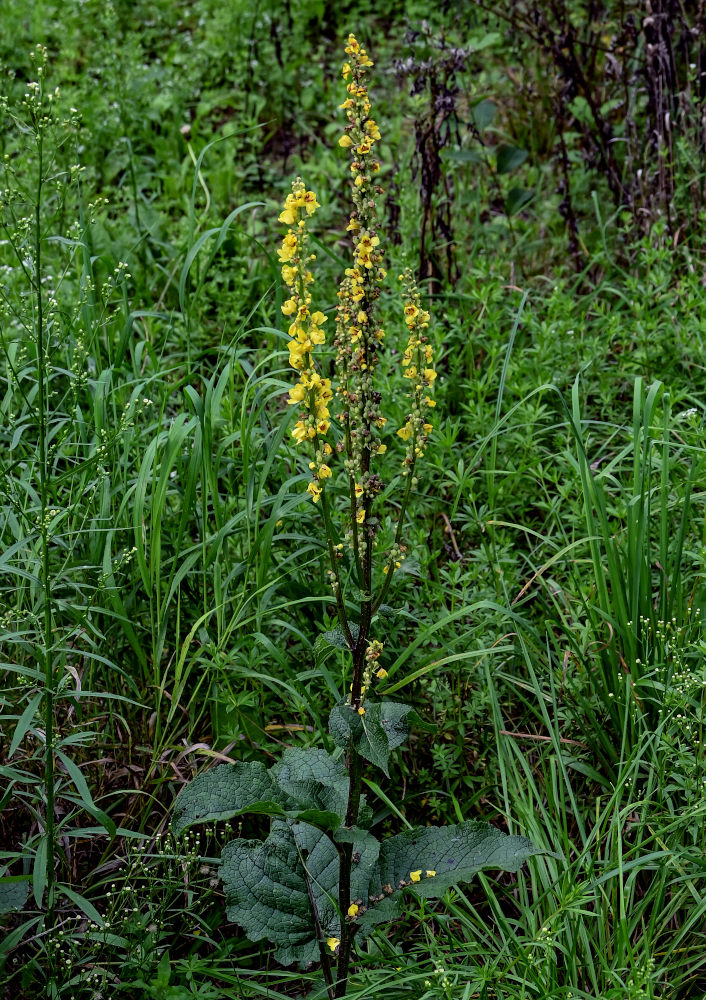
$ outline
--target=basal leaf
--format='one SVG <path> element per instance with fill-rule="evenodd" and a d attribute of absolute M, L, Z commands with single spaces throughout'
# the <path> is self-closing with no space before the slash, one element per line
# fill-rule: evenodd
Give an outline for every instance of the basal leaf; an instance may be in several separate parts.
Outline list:
<path fill-rule="evenodd" d="M 227 820 L 246 812 L 279 812 L 293 805 L 290 798 L 274 781 L 262 762 L 237 762 L 231 765 L 222 764 L 197 776 L 181 792 L 176 803 L 172 829 L 177 836 L 194 823 Z"/>
<path fill-rule="evenodd" d="M 275 958 L 283 965 L 299 964 L 302 968 L 319 958 L 316 927 L 310 901 L 310 892 L 315 903 L 324 936 L 336 936 L 340 924 L 336 906 L 339 858 L 335 846 L 325 834 L 311 826 L 276 820 L 265 842 L 236 840 L 226 845 L 222 854 L 221 877 L 224 885 L 228 918 L 240 925 L 252 941 L 265 940 L 275 945 Z"/>
<path fill-rule="evenodd" d="M 270 834 L 264 842 L 236 840 L 226 846 L 222 854 L 221 877 L 225 891 L 228 918 L 241 926 L 252 941 L 265 940 L 275 945 L 275 959 L 284 965 L 297 963 L 302 967 L 319 960 L 316 925 L 310 899 L 314 901 L 323 938 L 340 936 L 338 901 L 339 856 L 334 843 L 321 831 L 305 823 L 291 823 L 278 819 L 273 822 Z M 363 830 L 359 839 L 353 829 L 354 861 L 351 873 L 351 898 L 366 899 L 370 880 L 375 874 L 380 844 Z"/>
<path fill-rule="evenodd" d="M 245 813 L 255 813 L 287 817 L 309 823 L 324 829 L 334 829 L 342 823 L 346 811 L 348 792 L 347 775 L 343 761 L 334 761 L 324 750 L 289 748 L 281 760 L 268 771 L 261 762 L 237 762 L 232 765 L 220 765 L 196 777 L 178 796 L 172 826 L 173 832 L 178 836 L 193 823 L 226 820 Z"/>
<path fill-rule="evenodd" d="M 252 941 L 266 940 L 275 945 L 275 958 L 285 966 L 297 962 L 303 967 L 319 958 L 316 923 L 311 903 L 313 899 L 322 937 L 340 937 L 338 902 L 339 855 L 334 843 L 324 832 L 305 823 L 275 819 L 266 841 L 235 840 L 223 850 L 221 876 L 225 889 L 228 918 L 239 924 Z M 505 834 L 484 823 L 468 822 L 445 828 L 430 827 L 406 831 L 379 844 L 367 831 L 341 827 L 332 835 L 338 843 L 352 843 L 351 898 L 361 906 L 354 924 L 365 937 L 376 925 L 397 919 L 403 912 L 406 890 L 427 898 L 441 897 L 453 884 L 469 881 L 482 868 L 516 871 L 532 855 L 544 853 L 525 838 Z"/>
<path fill-rule="evenodd" d="M 348 797 L 348 776 L 342 759 L 335 760 L 322 749 L 309 749 L 289 748 L 269 773 L 280 789 L 303 810 L 328 812 L 332 818 L 330 822 L 314 824 L 330 828 L 339 825 L 345 815 Z M 296 818 L 309 823 L 314 822 L 313 817 L 300 814 Z"/>
<path fill-rule="evenodd" d="M 438 898 L 455 884 L 469 881 L 479 870 L 487 868 L 516 872 L 529 857 L 547 852 L 534 846 L 527 838 L 508 835 L 485 823 L 469 821 L 461 824 L 445 827 L 426 827 L 405 831 L 382 842 L 376 871 L 369 884 L 367 911 L 357 919 L 362 933 L 367 934 L 375 925 L 394 919 L 401 911 L 404 890 L 409 888 L 420 897 Z"/>

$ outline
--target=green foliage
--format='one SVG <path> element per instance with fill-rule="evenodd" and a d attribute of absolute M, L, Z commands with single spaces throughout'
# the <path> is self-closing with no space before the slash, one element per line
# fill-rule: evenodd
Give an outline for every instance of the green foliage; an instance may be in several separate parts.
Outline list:
<path fill-rule="evenodd" d="M 10 878 L 6 877 L 0 879 L 0 914 L 3 914 L 22 909 L 28 897 L 28 882 L 25 878 L 18 877 Z"/>
<path fill-rule="evenodd" d="M 335 761 L 321 750 L 287 750 L 281 761 L 266 772 L 259 762 L 218 766 L 197 778 L 180 794 L 172 827 L 177 836 L 193 823 L 229 819 L 246 812 L 267 814 L 276 817 L 266 841 L 237 839 L 227 844 L 222 853 L 220 876 L 224 886 L 228 918 L 241 926 L 252 941 L 266 940 L 276 946 L 275 956 L 283 966 L 298 962 L 302 968 L 317 960 L 327 938 L 340 936 L 339 881 L 340 843 L 353 845 L 350 894 L 357 911 L 350 928 L 366 937 L 376 925 L 398 919 L 405 911 L 404 890 L 408 888 L 418 898 L 439 898 L 456 883 L 469 881 L 483 867 L 515 872 L 530 857 L 544 852 L 524 837 L 509 836 L 484 823 L 472 822 L 439 828 L 423 827 L 386 838 L 381 843 L 361 829 L 343 827 L 347 800 L 347 773 L 341 760 Z M 406 708 L 405 719 L 409 714 L 409 706 L 389 706 L 383 706 L 389 717 Z"/>
<path fill-rule="evenodd" d="M 468 6 L 357 2 L 345 9 L 307 0 L 262 4 L 20 1 L 2 6 L 0 129 L 0 537 L 0 983 L 14 997 L 253 997 L 324 992 L 316 931 L 304 930 L 314 965 L 296 971 L 278 967 L 266 934 L 256 946 L 226 921 L 219 858 L 249 843 L 261 862 L 274 829 L 298 828 L 327 852 L 361 854 L 412 829 L 478 822 L 481 818 L 545 848 L 520 880 L 480 873 L 436 899 L 422 894 L 438 882 L 425 877 L 360 915 L 348 993 L 391 1000 L 487 996 L 507 1000 L 683 1000 L 705 994 L 704 627 L 705 346 L 698 31 L 679 39 L 691 9 L 653 23 L 666 33 L 656 47 L 639 4 L 532 3 Z M 386 599 L 374 620 L 388 673 L 357 718 L 346 708 L 351 662 L 332 596 L 316 509 L 300 496 L 308 473 L 288 446 L 286 340 L 272 221 L 292 174 L 300 172 L 321 196 L 317 275 L 327 312 L 345 249 L 337 122 L 339 44 L 350 27 L 373 49 L 390 272 L 426 259 L 438 268 L 425 286 L 434 322 L 438 422 L 403 525 L 407 555 Z M 378 755 L 361 780 L 368 802 L 351 830 L 340 826 L 344 789 L 309 779 L 274 781 L 275 761 L 336 742 L 327 729 L 332 704 L 342 717 L 339 737 Z M 56 118 L 45 134 L 43 193 L 37 205 L 38 157 L 24 96 L 37 77 L 36 42 L 49 45 L 46 85 Z M 436 114 L 439 175 L 425 175 L 414 148 L 445 82 L 439 40 L 459 64 L 448 84 L 455 115 Z M 245 778 L 219 802 L 220 777 L 199 808 L 224 818 L 165 837 L 167 820 L 220 773 Z M 398 468 L 392 450 L 381 460 L 384 548 L 395 528 Z M 392 423 L 406 419 L 393 358 L 380 384 Z M 389 735 L 373 707 L 398 699 L 415 709 Z M 394 294 L 380 299 L 388 345 L 402 353 Z M 43 519 L 38 404 L 42 356 L 47 444 Z M 415 48 L 438 68 L 418 88 L 403 65 Z M 270 817 L 232 809 L 265 795 L 246 783 L 257 774 L 274 807 Z M 336 871 L 317 905 L 340 927 Z M 433 721 L 436 735 L 389 742 L 419 716 Z M 610 128 L 611 175 L 600 162 L 601 122 Z M 42 290 L 45 351 L 37 350 L 37 286 Z M 396 922 L 362 928 L 385 904 Z M 645 72 L 645 59 L 671 49 L 677 56 Z M 425 184 L 430 189 L 429 222 L 421 244 Z M 325 832 L 297 818 L 314 807 Z M 346 608 L 358 623 L 355 579 Z M 346 744 L 333 765 L 342 777 Z"/>
<path fill-rule="evenodd" d="M 345 701 L 331 709 L 329 720 L 329 732 L 336 746 L 346 749 L 352 744 L 364 758 L 389 776 L 389 756 L 392 751 L 406 742 L 411 724 L 433 731 L 433 726 L 424 725 L 411 706 L 392 702 L 371 703 L 367 702 L 364 714 L 360 715 Z"/>
<path fill-rule="evenodd" d="M 172 828 L 177 836 L 194 823 L 227 820 L 247 812 L 286 817 L 292 820 L 309 823 L 326 830 L 334 829 L 343 823 L 346 809 L 348 784 L 346 771 L 342 761 L 333 759 L 322 750 L 293 748 L 286 751 L 279 762 L 268 770 L 258 761 L 219 766 L 200 775 L 183 790 L 177 802 Z"/>

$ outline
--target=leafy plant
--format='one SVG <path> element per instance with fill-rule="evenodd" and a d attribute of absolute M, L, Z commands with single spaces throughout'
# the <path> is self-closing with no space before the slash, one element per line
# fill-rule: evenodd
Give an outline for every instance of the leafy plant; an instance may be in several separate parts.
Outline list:
<path fill-rule="evenodd" d="M 45 932 L 52 931 L 59 895 L 76 900 L 61 880 L 62 858 L 59 841 L 76 835 L 76 823 L 85 810 L 99 826 L 94 831 L 115 837 L 116 825 L 96 801 L 74 757 L 77 748 L 91 744 L 93 732 L 68 722 L 75 711 L 80 718 L 81 680 L 72 659 L 80 655 L 91 661 L 100 640 L 102 580 L 87 577 L 79 554 L 84 546 L 95 554 L 90 534 L 98 526 L 106 474 L 103 464 L 141 408 L 139 387 L 126 397 L 121 413 L 109 397 L 110 369 L 99 371 L 94 401 L 95 435 L 81 416 L 88 379 L 88 361 L 100 326 L 109 320 L 109 300 L 126 278 L 126 264 L 119 265 L 98 292 L 91 273 L 86 229 L 102 202 L 89 203 L 85 217 L 62 229 L 64 204 L 78 197 L 80 167 L 73 160 L 79 123 L 75 110 L 65 111 L 58 86 L 52 89 L 47 80 L 48 50 L 40 44 L 30 54 L 34 76 L 18 106 L 4 99 L 0 109 L 19 143 L 3 158 L 4 195 L 0 220 L 4 251 L 16 265 L 0 296 L 0 341 L 4 363 L 3 422 L 11 428 L 0 462 L 0 495 L 2 502 L 0 584 L 4 610 L 0 625 L 0 640 L 9 654 L 5 669 L 17 679 L 13 729 L 2 774 L 15 807 L 38 819 L 35 829 L 23 839 L 21 851 L 3 850 L 0 865 L 18 873 L 0 882 L 0 909 L 18 909 L 30 886 Z M 40 921 L 35 917 L 21 926 L 26 932 Z M 109 432 L 108 410 L 115 419 Z M 76 295 L 66 297 L 66 285 Z"/>
<path fill-rule="evenodd" d="M 365 75 L 372 62 L 352 34 L 346 46 L 347 126 L 338 144 L 351 152 L 353 209 L 347 229 L 352 233 L 353 257 L 339 288 L 334 342 L 336 387 L 322 374 L 325 314 L 312 308 L 313 284 L 307 222 L 319 206 L 315 193 L 296 179 L 279 220 L 289 227 L 279 251 L 283 281 L 290 293 L 281 310 L 289 319 L 289 359 L 299 378 L 287 401 L 300 410 L 291 435 L 304 451 L 311 477 L 306 490 L 321 510 L 339 623 L 317 640 L 320 653 L 328 647 L 344 649 L 351 659 L 350 693 L 329 712 L 329 733 L 334 750 L 291 748 L 269 770 L 259 761 L 222 765 L 197 777 L 178 797 L 172 830 L 177 835 L 193 823 L 226 820 L 247 813 L 270 815 L 271 831 L 265 840 L 236 840 L 225 847 L 220 864 L 228 917 L 242 926 L 252 941 L 269 940 L 280 963 L 306 966 L 319 958 L 330 998 L 346 995 L 354 939 L 368 936 L 376 925 L 396 919 L 406 910 L 406 894 L 432 900 L 487 866 L 516 872 L 528 857 L 543 852 L 524 837 L 510 836 L 482 822 L 410 829 L 379 841 L 370 831 L 372 815 L 361 790 L 365 762 L 388 773 L 389 754 L 407 740 L 410 725 L 420 721 L 410 706 L 372 695 L 373 682 L 384 682 L 388 672 L 378 664 L 385 646 L 373 633 L 393 612 L 383 603 L 405 555 L 403 536 L 417 468 L 433 429 L 428 417 L 436 404 L 430 395 L 436 376 L 428 333 L 430 318 L 410 271 L 401 276 L 404 292 L 403 315 L 409 339 L 402 357 L 404 379 L 408 379 L 407 414 L 396 436 L 405 444 L 398 483 L 404 484 L 396 525 L 386 520 L 380 501 L 384 495 L 389 510 L 390 493 L 375 465 L 387 452 L 376 374 L 385 333 L 380 323 L 378 301 L 385 275 L 376 209 L 379 129 L 371 115 Z M 387 539 L 387 547 L 378 569 L 375 548 Z M 347 545 L 339 541 L 334 522 L 343 522 Z M 337 409 L 338 433 L 331 419 L 331 406 Z"/>

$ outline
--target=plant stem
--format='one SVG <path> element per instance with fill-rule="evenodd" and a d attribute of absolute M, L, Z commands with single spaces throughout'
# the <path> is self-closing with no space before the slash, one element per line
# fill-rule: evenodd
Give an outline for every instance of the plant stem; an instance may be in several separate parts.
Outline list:
<path fill-rule="evenodd" d="M 45 834 L 47 845 L 47 907 L 45 927 L 52 928 L 54 920 L 55 868 L 54 777 L 53 743 L 54 739 L 53 713 L 54 709 L 54 686 L 52 648 L 52 602 L 48 522 L 48 475 L 46 417 L 47 404 L 45 359 L 46 355 L 41 282 L 41 208 L 43 177 L 43 147 L 42 132 L 37 131 L 38 177 L 35 211 L 35 284 L 37 316 L 36 327 L 38 381 L 39 467 L 41 510 L 40 532 L 42 555 L 42 585 L 44 596 L 45 747 L 44 774 L 46 793 L 46 815 Z"/>
<path fill-rule="evenodd" d="M 341 942 L 339 948 L 339 960 L 337 969 L 336 998 L 344 997 L 346 993 L 355 926 L 345 921 L 351 901 L 351 876 L 353 844 L 344 842 L 339 853 L 339 907 L 341 914 Z M 350 828 L 355 825 L 359 812 L 362 780 L 363 760 L 355 748 L 351 746 L 348 763 L 349 769 L 349 794 L 345 822 L 345 826 Z"/>
<path fill-rule="evenodd" d="M 349 475 L 349 487 L 351 520 L 353 543 L 354 558 L 359 589 L 363 587 L 363 577 L 360 556 L 360 549 L 358 527 L 356 515 L 355 479 Z M 350 430 L 350 420 L 348 412 L 345 421 L 345 439 L 346 453 L 349 460 L 352 460 L 352 444 Z"/>
<path fill-rule="evenodd" d="M 362 685 L 366 651 L 372 617 L 372 596 L 371 592 L 373 547 L 371 532 L 366 528 L 366 542 L 361 564 L 363 589 L 358 640 L 353 651 L 353 678 L 351 696 L 351 710 L 356 711 L 362 703 Z M 343 844 L 339 857 L 339 906 L 341 914 L 341 939 L 337 972 L 336 998 L 344 997 L 346 993 L 355 926 L 345 922 L 351 900 L 351 875 L 353 844 Z M 351 744 L 348 757 L 349 791 L 345 822 L 345 826 L 349 828 L 356 824 L 359 813 L 362 781 L 363 759 L 355 747 Z M 369 453 L 366 449 L 363 454 L 363 471 L 367 472 L 369 465 Z M 364 501 L 367 521 L 372 501 L 367 496 Z"/>
<path fill-rule="evenodd" d="M 304 858 L 301 858 L 310 906 L 314 919 L 322 966 L 324 976 L 327 986 L 327 990 L 330 1000 L 334 1000 L 334 983 L 330 961 L 323 938 L 323 933 L 309 875 Z"/>
<path fill-rule="evenodd" d="M 345 608 L 339 574 L 337 555 L 334 545 L 333 537 L 333 528 L 325 490 L 323 488 L 321 495 L 322 512 L 324 518 L 328 551 L 335 585 L 335 596 L 339 618 L 349 647 L 353 651 L 356 645 L 351 632 Z"/>
<path fill-rule="evenodd" d="M 402 534 L 404 523 L 404 518 L 411 491 L 412 480 L 414 473 L 415 464 L 414 462 L 408 472 L 407 482 L 400 509 L 394 540 L 395 545 L 399 544 Z M 390 587 L 394 570 L 394 560 L 388 561 L 388 570 L 381 590 L 374 602 L 372 606 L 372 613 L 376 612 L 385 599 Z"/>

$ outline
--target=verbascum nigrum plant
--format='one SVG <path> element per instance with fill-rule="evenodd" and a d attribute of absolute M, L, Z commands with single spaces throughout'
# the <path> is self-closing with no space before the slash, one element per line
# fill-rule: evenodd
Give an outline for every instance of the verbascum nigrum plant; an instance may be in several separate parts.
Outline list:
<path fill-rule="evenodd" d="M 375 695 L 375 684 L 387 676 L 382 662 L 384 618 L 393 612 L 383 603 L 404 555 L 402 528 L 417 479 L 417 468 L 430 436 L 435 373 L 429 333 L 430 316 L 409 270 L 401 276 L 402 299 L 395 338 L 404 344 L 399 384 L 408 409 L 402 427 L 387 432 L 377 371 L 387 337 L 382 325 L 378 299 L 387 276 L 383 263 L 384 243 L 377 212 L 380 131 L 373 117 L 366 81 L 372 61 L 353 35 L 349 35 L 344 66 L 346 126 L 338 144 L 350 152 L 352 207 L 347 227 L 352 243 L 351 261 L 341 279 L 334 325 L 317 306 L 309 230 L 319 203 L 316 195 L 297 177 L 278 220 L 287 227 L 279 252 L 282 280 L 289 293 L 281 309 L 288 323 L 289 362 L 296 375 L 287 402 L 298 409 L 291 434 L 311 476 L 306 490 L 320 510 L 339 624 L 318 637 L 317 646 L 343 648 L 349 655 L 348 693 L 329 712 L 330 751 L 322 748 L 289 748 L 269 770 L 261 761 L 221 765 L 197 777 L 180 793 L 172 826 L 177 836 L 192 824 L 230 819 L 246 812 L 270 815 L 272 825 L 265 841 L 236 839 L 224 847 L 220 872 L 225 891 L 227 915 L 254 941 L 270 941 L 280 964 L 319 965 L 330 1000 L 346 995 L 356 941 L 366 938 L 377 926 L 401 917 L 415 900 L 437 898 L 484 867 L 514 871 L 540 850 L 525 838 L 507 835 L 482 822 L 468 821 L 455 826 L 414 828 L 379 840 L 371 830 L 372 812 L 362 793 L 364 768 L 379 768 L 387 774 L 390 754 L 405 742 L 411 725 L 424 725 L 409 706 Z M 379 493 L 386 487 L 376 466 L 384 454 L 389 469 L 393 446 L 400 450 L 402 496 L 390 546 L 376 546 L 384 528 Z M 333 354 L 334 381 L 324 376 Z"/>

